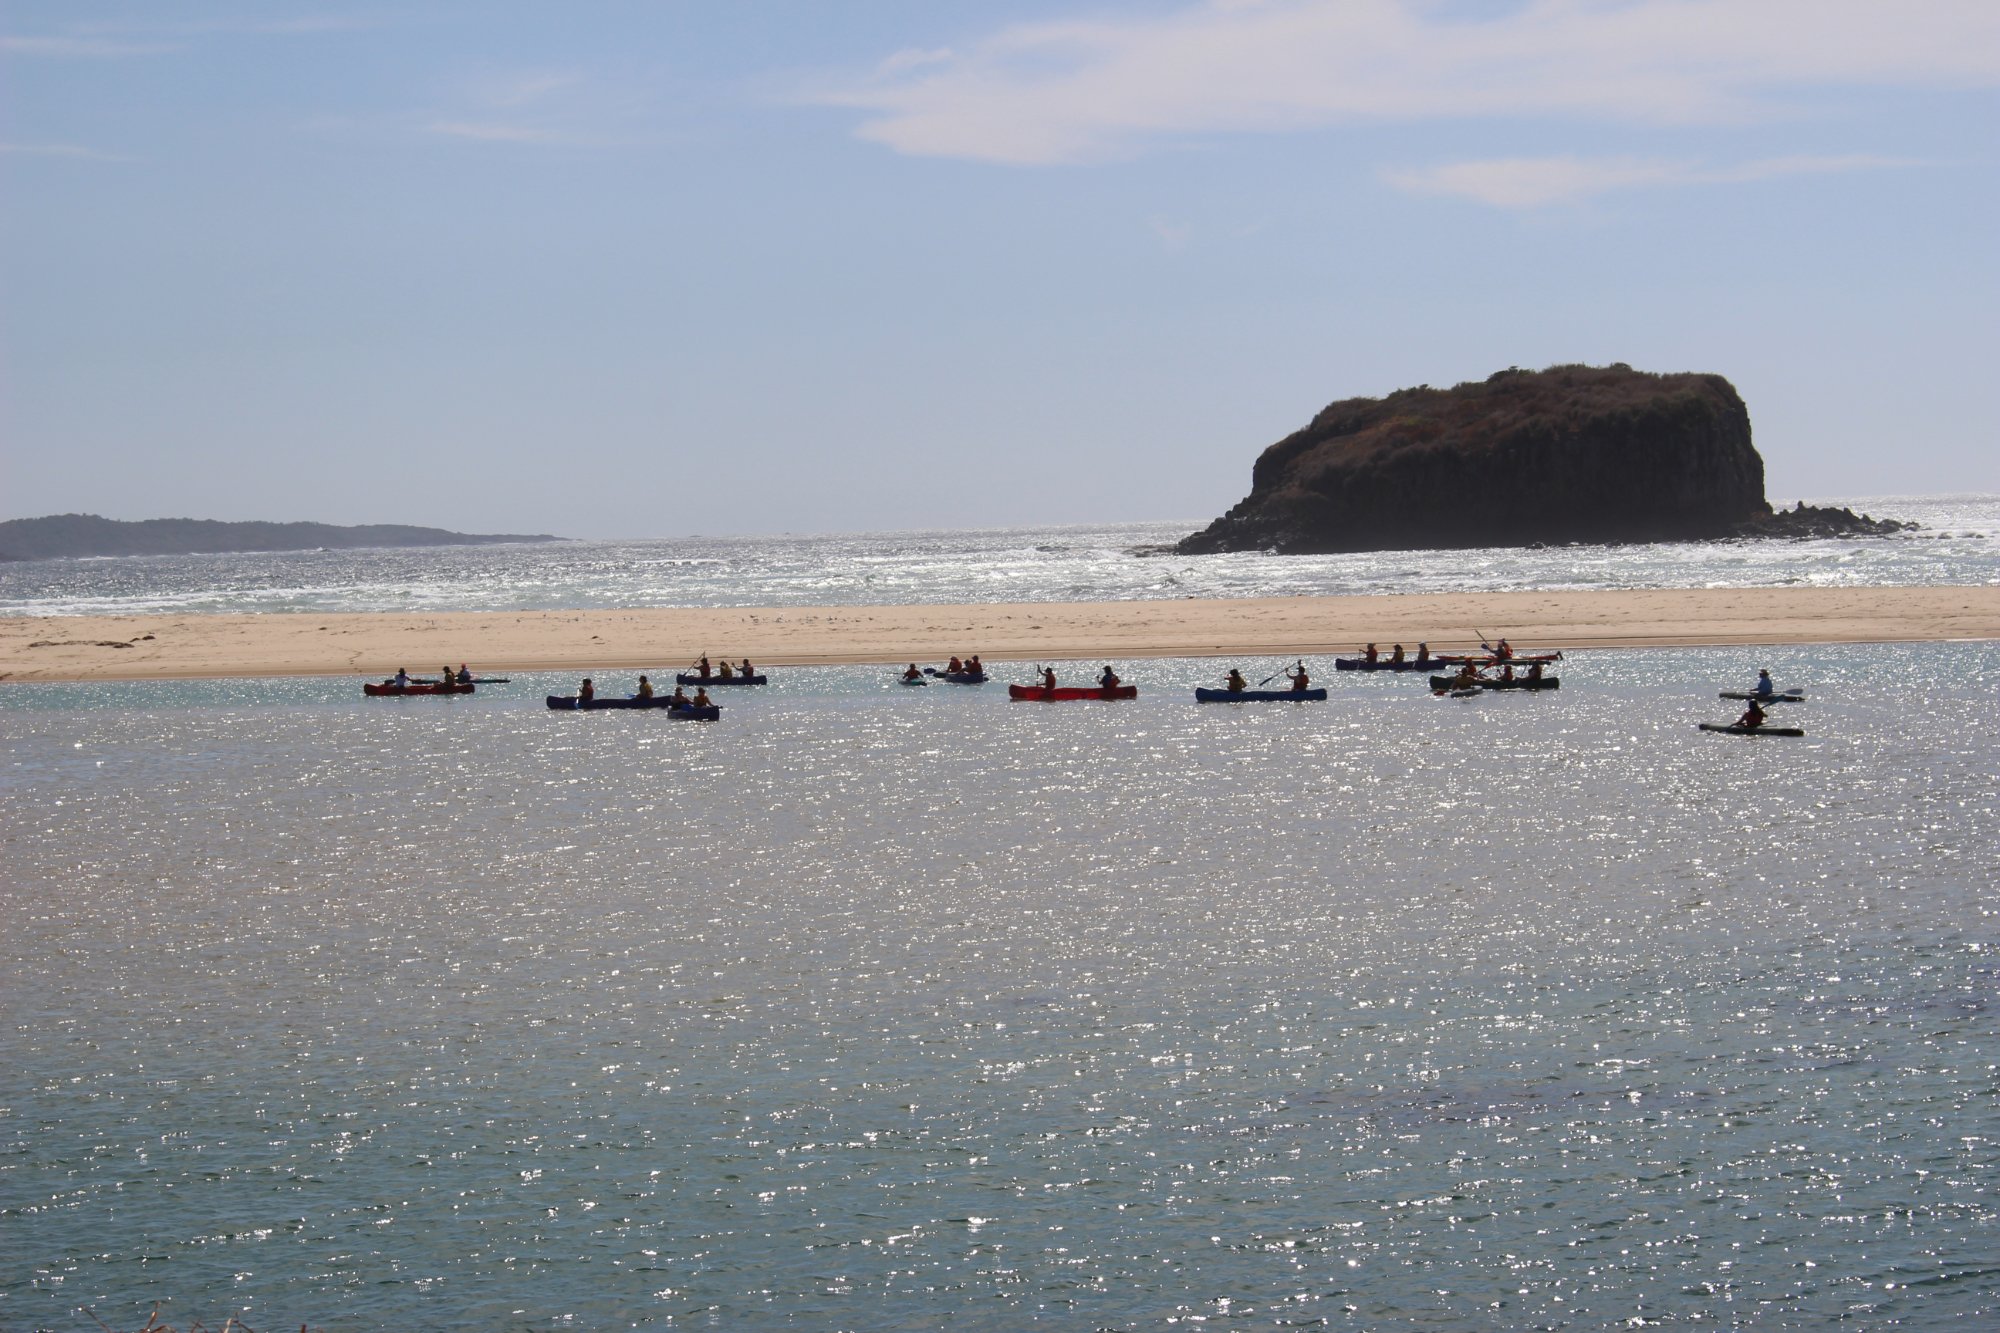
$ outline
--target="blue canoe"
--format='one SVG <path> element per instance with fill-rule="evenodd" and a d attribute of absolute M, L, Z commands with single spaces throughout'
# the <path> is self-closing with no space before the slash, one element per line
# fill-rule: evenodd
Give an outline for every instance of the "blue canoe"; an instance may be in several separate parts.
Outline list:
<path fill-rule="evenodd" d="M 545 696 L 548 709 L 590 711 L 609 709 L 664 709 L 671 718 L 682 720 L 719 720 L 719 706 L 712 704 L 705 708 L 689 706 L 676 706 L 669 696 L 657 696 L 647 699 L 610 697 L 581 700 L 574 696 L 552 696 Z"/>
<path fill-rule="evenodd" d="M 1302 690 L 1251 690 L 1237 691 L 1196 687 L 1195 692 L 1197 702 L 1306 701 L 1326 701 L 1329 692 L 1323 687 Z"/>

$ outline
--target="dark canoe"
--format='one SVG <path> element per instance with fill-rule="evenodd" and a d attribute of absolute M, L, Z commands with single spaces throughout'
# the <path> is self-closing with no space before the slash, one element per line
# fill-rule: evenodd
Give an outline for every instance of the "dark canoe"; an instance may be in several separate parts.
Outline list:
<path fill-rule="evenodd" d="M 760 685 L 767 683 L 767 677 L 762 674 L 748 676 L 736 675 L 730 677 L 712 676 L 705 677 L 693 674 L 681 673 L 676 675 L 676 683 L 685 686 L 693 685 L 710 686 L 737 686 Z"/>
<path fill-rule="evenodd" d="M 1801 693 L 1793 692 L 1783 692 L 1766 695 L 1759 695 L 1752 692 L 1740 692 L 1724 691 L 1719 693 L 1719 697 L 1724 700 L 1745 701 L 1754 700 L 1761 703 L 1788 702 L 1803 703 L 1806 697 Z"/>
<path fill-rule="evenodd" d="M 1400 662 L 1393 662 L 1387 659 L 1379 659 L 1372 663 L 1363 658 L 1350 659 L 1336 658 L 1334 662 L 1335 668 L 1342 671 L 1376 671 L 1399 672 L 1431 670 L 1443 659 L 1434 658 L 1416 659 L 1410 658 Z"/>
<path fill-rule="evenodd" d="M 1512 680 L 1479 679 L 1469 683 L 1483 690 L 1551 690 L 1559 688 L 1560 682 L 1559 677 L 1545 676 L 1538 679 L 1519 677 Z M 1434 690 L 1449 690 L 1461 688 L 1455 676 L 1432 675 L 1429 679 Z"/>
<path fill-rule="evenodd" d="M 1537 663 L 1546 665 L 1563 659 L 1560 650 L 1533 654 L 1516 652 L 1504 660 L 1489 653 L 1469 654 L 1436 654 L 1430 659 L 1432 663 L 1456 666 L 1467 663 L 1477 666 L 1496 666 L 1509 661 L 1518 666 Z"/>
<path fill-rule="evenodd" d="M 1137 697 L 1137 687 L 1133 685 L 1121 685 L 1109 688 L 1098 686 L 1058 686 L 1052 689 L 1037 685 L 1009 684 L 1010 699 L 1038 701 L 1103 700 L 1132 699 Z"/>
<path fill-rule="evenodd" d="M 939 673 L 940 677 L 948 683 L 963 685 L 978 685 L 986 683 L 990 678 L 983 673 L 949 672 Z"/>
<path fill-rule="evenodd" d="M 1801 737 L 1805 735 L 1803 729 L 1790 727 L 1774 727 L 1762 726 L 1754 728 L 1745 727 L 1737 724 L 1699 723 L 1699 729 L 1708 732 L 1737 735 L 1764 735 Z"/>
<path fill-rule="evenodd" d="M 470 694 L 475 692 L 475 684 L 461 684 L 442 685 L 432 682 L 414 683 L 404 686 L 382 683 L 363 683 L 364 696 L 373 697 L 396 697 L 422 695 Z"/>
<path fill-rule="evenodd" d="M 1198 702 L 1307 701 L 1325 701 L 1329 695 L 1325 687 L 1311 688 L 1302 691 L 1292 690 L 1248 690 L 1238 691 L 1197 687 L 1194 692 Z"/>
<path fill-rule="evenodd" d="M 713 705 L 703 708 L 690 705 L 676 706 L 668 696 L 656 696 L 650 699 L 609 697 L 581 700 L 575 696 L 552 696 L 545 696 L 547 708 L 554 710 L 592 711 L 608 709 L 650 709 L 665 710 L 671 718 L 687 720 L 719 720 L 719 706 Z"/>

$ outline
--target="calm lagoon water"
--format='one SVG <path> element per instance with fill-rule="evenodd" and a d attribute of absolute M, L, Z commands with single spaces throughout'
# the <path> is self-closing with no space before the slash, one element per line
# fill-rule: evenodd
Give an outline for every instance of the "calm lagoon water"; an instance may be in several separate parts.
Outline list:
<path fill-rule="evenodd" d="M 898 689 L 880 669 L 793 670 L 702 726 L 644 714 L 550 714 L 539 697 L 574 680 L 522 678 L 463 699 L 362 700 L 352 680 L 7 686 L 0 695 L 0 1328 L 89 1329 L 242 1316 L 259 1328 L 1222 1328 L 1989 1327 L 2000 1321 L 2000 790 L 2000 646 L 1573 654 L 1557 694 L 1434 701 L 1412 680 L 1332 676 L 1326 705 L 1196 707 L 1189 692 L 1224 663 L 1141 662 L 1133 704 L 1008 704 L 1000 687 Z M 1734 713 L 1714 692 L 1763 666 L 1813 690 L 1802 740 L 1708 737 L 1693 723 Z"/>

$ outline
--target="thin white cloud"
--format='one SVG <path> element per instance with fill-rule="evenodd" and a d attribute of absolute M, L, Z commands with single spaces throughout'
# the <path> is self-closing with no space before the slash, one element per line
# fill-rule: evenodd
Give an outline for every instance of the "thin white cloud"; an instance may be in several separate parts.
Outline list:
<path fill-rule="evenodd" d="M 2000 82 L 2000 4 L 1990 0 L 1533 0 L 1491 18 L 1464 19 L 1427 0 L 1210 0 L 1169 14 L 1141 19 L 1039 23 L 1006 27 L 958 52 L 898 53 L 854 84 L 817 93 L 814 100 L 870 112 L 858 133 L 903 153 L 1024 164 L 1080 162 L 1130 155 L 1165 139 L 1221 132 L 1279 132 L 1341 123 L 1487 117 L 1574 117 L 1656 124 L 1725 123 L 1774 112 L 1786 94 L 1804 89 L 1864 86 L 1984 86 Z"/>
<path fill-rule="evenodd" d="M 90 36 L 50 35 L 38 36 L 0 35 L 0 54 L 50 58 L 111 59 L 161 54 L 177 50 L 177 46 L 154 42 L 133 42 Z"/>
<path fill-rule="evenodd" d="M 133 159 L 80 145 L 64 144 L 38 144 L 0 143 L 0 154 L 58 157 L 109 162 L 125 162 Z"/>
<path fill-rule="evenodd" d="M 565 142 L 565 137 L 551 130 L 515 125 L 462 121 L 434 121 L 425 126 L 427 132 L 435 135 L 480 141 L 522 144 L 552 144 Z"/>
<path fill-rule="evenodd" d="M 1503 209 L 1531 209 L 1576 202 L 1589 197 L 1621 189 L 1739 183 L 1792 175 L 1833 173 L 1914 165 L 1910 160 L 1867 155 L 1801 156 L 1764 159 L 1721 168 L 1703 166 L 1699 162 L 1621 157 L 1605 158 L 1554 157 L 1492 159 L 1386 173 L 1389 183 L 1412 192 L 1463 197 Z"/>

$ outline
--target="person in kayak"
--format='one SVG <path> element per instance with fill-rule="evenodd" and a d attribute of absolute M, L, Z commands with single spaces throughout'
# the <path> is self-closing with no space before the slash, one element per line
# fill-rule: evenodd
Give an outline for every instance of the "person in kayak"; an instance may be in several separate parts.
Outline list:
<path fill-rule="evenodd" d="M 399 667 L 398 671 L 389 683 L 399 689 L 407 688 L 410 683 L 410 678 L 405 668 Z"/>
<path fill-rule="evenodd" d="M 1301 660 L 1297 663 L 1295 672 L 1287 672 L 1287 679 L 1291 682 L 1290 687 L 1293 692 L 1302 692 L 1309 688 L 1310 682 L 1309 676 Z"/>
<path fill-rule="evenodd" d="M 1228 691 L 1239 693 L 1246 691 L 1248 687 L 1246 679 L 1238 668 L 1231 668 L 1225 679 L 1225 686 Z"/>
<path fill-rule="evenodd" d="M 1759 669 L 1757 680 L 1752 692 L 1755 699 L 1768 700 L 1772 698 L 1776 692 L 1773 682 L 1768 669 Z"/>
<path fill-rule="evenodd" d="M 963 665 L 963 674 L 979 677 L 985 675 L 979 655 L 975 654 L 967 658 Z"/>
<path fill-rule="evenodd" d="M 579 703 L 586 703 L 594 700 L 594 686 L 591 678 L 585 678 L 581 683 L 577 696 Z"/>
<path fill-rule="evenodd" d="M 649 700 L 653 698 L 655 693 L 654 688 L 646 675 L 642 674 L 638 679 L 637 691 L 635 697 L 642 700 Z"/>
<path fill-rule="evenodd" d="M 902 679 L 906 681 L 921 680 L 923 673 L 913 661 L 903 674 Z"/>
<path fill-rule="evenodd" d="M 1103 669 L 1098 680 L 1099 687 L 1107 690 L 1117 688 L 1121 680 L 1107 663 Z"/>
<path fill-rule="evenodd" d="M 1496 660 L 1503 662 L 1513 658 L 1513 650 L 1507 639 L 1502 637 L 1494 647 L 1493 654 Z"/>
<path fill-rule="evenodd" d="M 1399 666 L 1404 664 L 1406 656 L 1404 646 L 1397 642 L 1393 646 L 1389 660 L 1391 664 Z"/>
<path fill-rule="evenodd" d="M 1746 730 L 1754 730 L 1762 726 L 1767 716 L 1757 701 L 1753 698 L 1737 721 L 1736 725 Z"/>
<path fill-rule="evenodd" d="M 1379 659 L 1379 651 L 1376 643 L 1370 642 L 1364 648 L 1364 661 L 1371 665 L 1377 663 Z"/>

